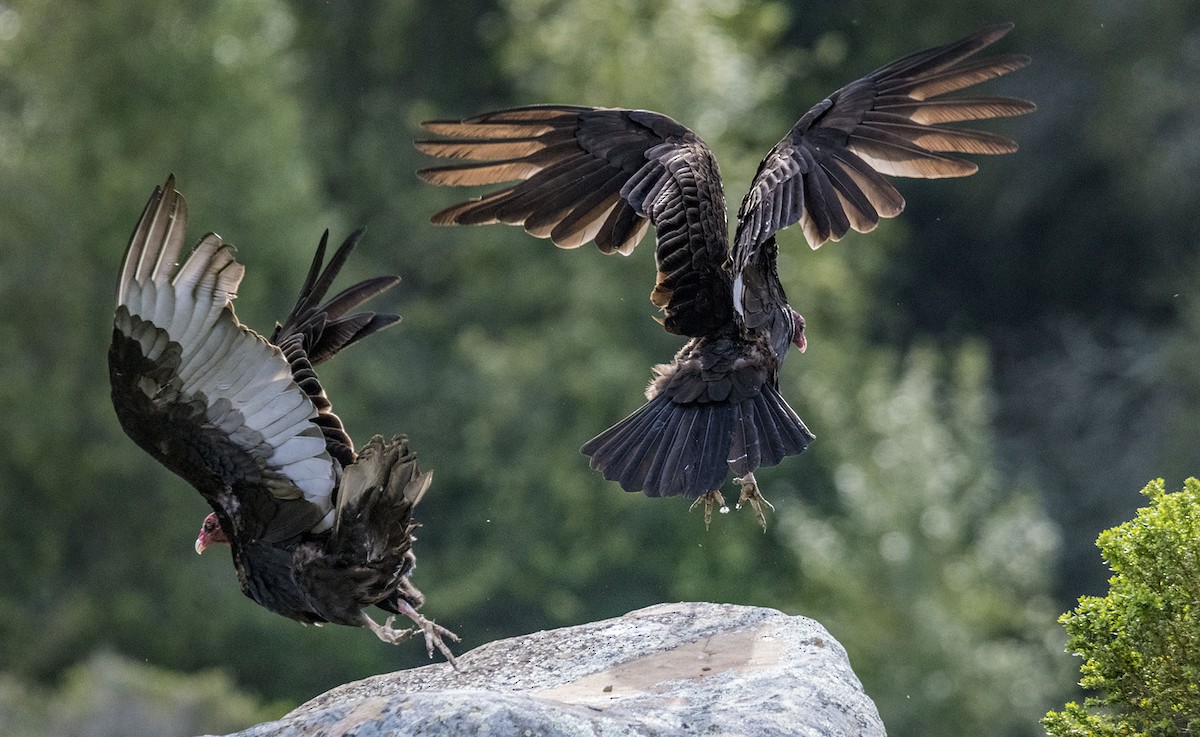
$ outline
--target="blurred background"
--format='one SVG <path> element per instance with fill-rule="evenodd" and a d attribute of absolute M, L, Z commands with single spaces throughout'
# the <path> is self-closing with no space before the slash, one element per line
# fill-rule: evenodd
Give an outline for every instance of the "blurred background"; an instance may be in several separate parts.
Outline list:
<path fill-rule="evenodd" d="M 105 361 L 119 257 L 150 190 L 173 171 L 191 207 L 190 241 L 211 229 L 237 245 L 248 272 L 237 307 L 242 321 L 265 331 L 289 309 L 322 229 L 370 228 L 343 281 L 396 272 L 404 283 L 374 304 L 405 321 L 322 369 L 322 379 L 353 436 L 405 431 L 436 481 L 421 507 L 416 583 L 429 596 L 424 612 L 464 636 L 458 652 L 501 637 L 599 619 L 663 601 L 702 600 L 769 606 L 819 619 L 843 644 L 892 735 L 1040 735 L 1039 716 L 1071 694 L 1077 671 L 1055 618 L 1081 595 L 1102 593 L 1107 574 L 1093 545 L 1096 533 L 1133 515 L 1144 482 L 1162 475 L 1173 488 L 1200 469 L 1200 195 L 1200 4 L 1192 2 L 851 0 L 842 4 L 775 0 L 483 0 L 312 2 L 277 0 L 0 0 L 0 395 L 11 431 L 0 448 L 0 734 L 166 735 L 229 731 L 272 717 L 338 683 L 426 662 L 420 643 L 385 647 L 363 629 L 305 629 L 244 599 L 223 550 L 197 558 L 191 545 L 207 509 L 200 496 L 137 449 L 120 431 L 109 402 Z M 765 535 L 747 511 L 718 517 L 709 531 L 684 502 L 625 494 L 590 471 L 577 446 L 638 406 L 653 363 L 667 360 L 681 343 L 651 320 L 652 250 L 648 241 L 629 259 L 558 250 L 511 227 L 435 229 L 427 218 L 464 194 L 420 185 L 413 171 L 429 163 L 411 148 L 420 121 L 539 101 L 654 108 L 691 126 L 715 148 L 735 206 L 758 160 L 801 114 L 830 91 L 901 54 L 955 39 L 1000 19 L 1018 24 L 996 50 L 1032 54 L 1034 65 L 988 88 L 1037 101 L 1037 114 L 986 126 L 1020 140 L 1019 154 L 985 160 L 971 179 L 898 184 L 910 205 L 901 218 L 812 254 L 797 231 L 781 235 L 783 281 L 808 322 L 810 350 L 784 367 L 784 394 L 819 438 L 808 452 L 758 476 L 776 510 Z"/>

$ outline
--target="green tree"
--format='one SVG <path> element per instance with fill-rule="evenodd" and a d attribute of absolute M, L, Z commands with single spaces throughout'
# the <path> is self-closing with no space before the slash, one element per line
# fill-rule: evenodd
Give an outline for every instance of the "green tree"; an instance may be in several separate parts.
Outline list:
<path fill-rule="evenodd" d="M 1197 616 L 1197 593 L 1200 589 L 1200 480 L 1189 478 L 1180 492 L 1168 494 L 1161 478 L 1143 489 L 1151 505 L 1138 511 L 1135 519 L 1103 532 L 1096 543 L 1113 574 L 1105 597 L 1083 596 L 1075 609 L 1059 618 L 1069 634 L 1068 649 L 1083 658 L 1081 686 L 1099 694 L 1087 698 L 1082 705 L 1072 701 L 1060 712 L 1049 712 L 1044 723 L 1049 734 L 1064 737 L 1069 735 L 1185 737 L 1200 731 L 1200 620 Z"/>

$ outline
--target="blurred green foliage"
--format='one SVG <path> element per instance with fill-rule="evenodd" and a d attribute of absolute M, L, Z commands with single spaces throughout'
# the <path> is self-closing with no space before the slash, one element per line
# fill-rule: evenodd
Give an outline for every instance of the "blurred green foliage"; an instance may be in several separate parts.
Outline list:
<path fill-rule="evenodd" d="M 1182 491 L 1168 494 L 1161 478 L 1143 489 L 1151 505 L 1138 511 L 1135 519 L 1103 532 L 1096 543 L 1113 574 L 1106 597 L 1081 596 L 1077 608 L 1059 618 L 1070 636 L 1067 649 L 1083 658 L 1081 686 L 1100 694 L 1088 697 L 1082 705 L 1070 701 L 1062 712 L 1050 712 L 1045 719 L 1046 731 L 1057 737 L 1080 734 L 1179 737 L 1196 734 L 1200 727 L 1200 618 L 1196 617 L 1200 587 L 1200 479 L 1188 478 Z"/>
<path fill-rule="evenodd" d="M 283 711 L 280 705 L 264 705 L 257 699 L 238 691 L 224 672 L 212 670 L 186 675 L 130 661 L 111 652 L 100 651 L 67 670 L 58 689 L 44 689 L 19 681 L 11 675 L 0 675 L 0 730 L 7 737 L 128 737 L 132 735 L 186 735 L 223 733 L 279 717 Z"/>
<path fill-rule="evenodd" d="M 1049 657 L 1049 646 L 1061 643 L 1050 627 L 1049 562 L 1058 549 L 1058 533 L 1030 492 L 1005 487 L 989 463 L 992 450 L 986 354 L 979 345 L 966 345 L 953 351 L 914 348 L 897 368 L 887 350 L 869 350 L 839 357 L 840 366 L 822 366 L 806 395 L 810 417 L 840 442 L 826 451 L 837 501 L 836 515 L 822 514 L 810 504 L 797 504 L 780 516 L 781 531 L 803 574 L 796 597 L 784 608 L 815 616 L 842 640 L 892 734 L 919 734 L 931 724 L 944 733 L 1028 734 L 1028 714 L 1061 688 L 1061 665 Z M 799 487 L 779 495 L 804 497 Z M 904 691 L 887 685 L 905 683 Z"/>
<path fill-rule="evenodd" d="M 920 2 L 787 3 L 776 0 L 622 0 L 608 4 L 539 0 L 355 1 L 167 0 L 145 7 L 110 0 L 0 3 L 0 339 L 0 395 L 13 427 L 0 451 L 0 669 L 30 694 L 69 688 L 71 669 L 100 649 L 186 673 L 221 669 L 253 697 L 297 702 L 351 678 L 426 662 L 419 645 L 383 648 L 369 633 L 331 626 L 315 632 L 267 613 L 242 597 L 224 555 L 195 556 L 190 545 L 206 509 L 200 498 L 125 439 L 110 411 L 104 361 L 119 254 L 151 188 L 173 170 L 190 205 L 193 239 L 212 228 L 237 245 L 248 272 L 238 306 L 243 321 L 264 330 L 288 309 L 321 229 L 370 228 L 344 279 L 398 272 L 405 281 L 378 306 L 403 313 L 404 323 L 323 368 L 322 379 L 354 436 L 405 431 L 436 480 L 421 509 L 416 582 L 429 597 L 425 613 L 464 635 L 464 649 L 498 637 L 611 616 L 660 601 L 691 598 L 771 606 L 820 618 L 843 643 L 892 735 L 1039 734 L 1038 716 L 1064 699 L 1066 659 L 1052 613 L 1104 581 L 1087 545 L 1099 530 L 1133 514 L 1129 479 L 1194 472 L 1200 461 L 1194 416 L 1200 405 L 1197 233 L 1195 182 L 1200 176 L 1200 112 L 1192 84 L 1200 74 L 1200 9 L 1189 3 L 1152 2 L 1154 13 L 1076 0 L 1053 10 L 997 0 L 952 10 Z M 1039 102 L 1037 114 L 993 126 L 1021 140 L 1021 154 L 982 162 L 980 174 L 958 182 L 901 182 L 909 211 L 870 234 L 808 253 L 798 232 L 782 234 L 784 284 L 808 319 L 811 349 L 784 368 L 785 395 L 819 438 L 809 452 L 758 475 L 777 511 L 765 536 L 745 512 L 720 517 L 709 532 L 681 500 L 654 501 L 621 492 L 588 469 L 578 445 L 638 406 L 651 364 L 666 360 L 680 343 L 651 320 L 652 249 L 644 245 L 628 259 L 561 251 L 511 228 L 433 229 L 427 217 L 458 195 L 420 185 L 412 172 L 428 163 L 410 147 L 420 121 L 539 101 L 653 108 L 694 127 L 717 151 L 735 205 L 758 159 L 815 100 L 888 59 L 1008 17 L 1019 24 L 1003 48 L 1031 53 L 1035 65 L 992 87 Z"/>

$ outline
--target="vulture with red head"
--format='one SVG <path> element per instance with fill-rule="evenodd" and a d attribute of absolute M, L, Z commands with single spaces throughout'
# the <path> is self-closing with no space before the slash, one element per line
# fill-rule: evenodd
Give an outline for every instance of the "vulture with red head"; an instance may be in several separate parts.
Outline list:
<path fill-rule="evenodd" d="M 163 187 L 156 187 L 131 237 L 117 283 L 117 304 L 109 361 L 113 404 L 124 431 L 144 450 L 199 491 L 212 509 L 195 542 L 198 553 L 213 542 L 228 543 L 242 592 L 266 609 L 304 623 L 369 627 L 383 642 L 398 643 L 414 632 L 391 627 L 397 613 L 411 619 L 424 636 L 430 657 L 436 647 L 452 664 L 455 658 L 443 640 L 459 638 L 417 612 L 424 599 L 410 579 L 415 564 L 413 511 L 431 482 L 431 473 L 421 471 L 404 435 L 387 440 L 377 434 L 357 451 L 319 382 L 314 367 L 348 346 L 400 320 L 394 315 L 354 311 L 361 303 L 395 286 L 398 277 L 377 277 L 354 285 L 321 303 L 362 232 L 351 234 L 323 268 L 328 235 L 323 236 L 294 308 L 268 339 L 239 322 L 232 303 L 244 272 L 229 244 L 210 232 L 180 264 L 188 210 L 171 176 Z M 367 612 L 372 606 L 391 613 L 382 625 Z"/>
<path fill-rule="evenodd" d="M 864 233 L 900 213 L 906 203 L 887 177 L 945 178 L 971 175 L 978 166 L 956 155 L 1011 153 L 1018 147 L 1011 139 L 993 133 L 944 124 L 1021 115 L 1035 110 L 1032 102 L 996 96 L 955 96 L 950 94 L 1025 67 L 1030 59 L 1021 55 L 975 56 L 1011 30 L 1007 24 L 985 28 L 959 41 L 903 57 L 841 88 L 810 109 L 762 160 L 739 209 L 733 239 L 729 237 L 725 198 L 716 160 L 701 137 L 669 117 L 651 111 L 562 105 L 527 106 L 423 125 L 441 138 L 417 142 L 418 150 L 438 158 L 468 160 L 419 171 L 424 182 L 446 186 L 506 185 L 499 189 L 438 212 L 432 222 L 442 225 L 507 223 L 568 249 L 592 242 L 604 253 L 630 254 L 650 227 L 655 228 L 657 280 L 650 296 L 667 331 L 690 338 L 669 364 L 656 366 L 643 406 L 581 447 L 593 467 L 628 491 L 655 497 L 682 495 L 704 504 L 708 521 L 714 503 L 724 509 L 720 490 L 730 470 L 740 486 L 739 503 L 749 502 L 765 527 L 764 503 L 753 471 L 804 451 L 815 437 L 779 393 L 779 368 L 791 347 L 806 350 L 805 319 L 790 305 L 776 270 L 777 232 L 796 223 L 813 250 L 854 230 Z"/>

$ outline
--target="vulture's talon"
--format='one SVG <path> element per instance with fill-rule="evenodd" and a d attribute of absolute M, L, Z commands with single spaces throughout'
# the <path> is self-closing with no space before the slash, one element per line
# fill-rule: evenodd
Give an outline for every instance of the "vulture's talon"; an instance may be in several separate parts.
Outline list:
<path fill-rule="evenodd" d="M 448 638 L 455 642 L 460 642 L 460 637 L 453 632 L 420 614 L 412 605 L 401 599 L 398 607 L 401 613 L 410 618 L 423 633 L 428 656 L 432 660 L 435 647 L 456 670 L 461 670 L 453 653 L 445 643 L 443 638 Z"/>
<path fill-rule="evenodd" d="M 382 625 L 376 622 L 369 616 L 364 613 L 363 618 L 366 624 L 376 635 L 382 641 L 389 644 L 398 644 L 409 638 L 414 633 L 414 629 L 395 629 L 391 626 L 395 619 L 395 616 L 389 616 Z"/>
<path fill-rule="evenodd" d="M 733 479 L 741 488 L 741 492 L 735 508 L 740 510 L 743 503 L 748 503 L 754 511 L 757 519 L 765 532 L 767 528 L 767 522 L 763 506 L 765 505 L 770 511 L 775 512 L 774 506 L 761 495 L 754 475 L 751 471 L 744 476 Z"/>
<path fill-rule="evenodd" d="M 724 499 L 719 490 L 711 490 L 696 498 L 696 499 L 689 508 L 689 511 L 696 508 L 698 506 L 703 505 L 704 511 L 704 520 L 707 531 L 710 527 L 712 519 L 712 513 L 714 502 L 717 506 L 720 513 L 725 514 L 729 512 L 729 508 L 725 503 Z"/>
<path fill-rule="evenodd" d="M 445 643 L 443 638 L 448 638 L 455 642 L 460 641 L 460 636 L 430 620 L 425 620 L 421 628 L 424 633 L 428 657 L 432 660 L 434 648 L 441 652 L 446 659 L 456 671 L 461 670 L 453 653 Z"/>

